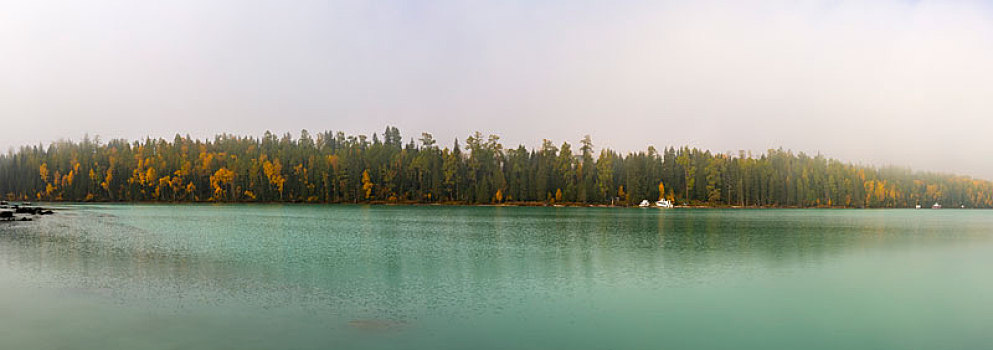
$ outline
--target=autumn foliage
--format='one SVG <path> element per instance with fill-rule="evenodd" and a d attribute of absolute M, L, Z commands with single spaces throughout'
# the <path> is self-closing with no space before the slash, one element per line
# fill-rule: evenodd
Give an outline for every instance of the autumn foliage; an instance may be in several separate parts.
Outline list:
<path fill-rule="evenodd" d="M 11 200 L 89 201 L 280 201 L 329 203 L 381 201 L 478 203 L 515 202 L 630 204 L 646 199 L 667 198 L 678 204 L 792 207 L 910 207 L 938 202 L 947 207 L 993 207 L 993 182 L 962 176 L 912 171 L 902 168 L 874 168 L 783 150 L 770 150 L 763 155 L 717 153 L 685 147 L 620 154 L 605 148 L 596 153 L 589 137 L 582 139 L 577 153 L 568 142 L 557 146 L 546 139 L 539 148 L 504 148 L 498 136 L 475 133 L 449 147 L 439 147 L 431 135 L 423 132 L 417 141 L 403 142 L 398 128 L 389 127 L 381 134 L 349 136 L 342 133 L 323 132 L 313 137 L 304 130 L 297 139 L 288 134 L 280 137 L 267 133 L 261 138 L 220 135 L 209 141 L 177 136 L 171 141 L 148 139 L 140 141 L 113 140 L 107 143 L 86 138 L 79 142 L 60 141 L 47 146 L 22 147 L 0 157 L 0 195 Z"/>

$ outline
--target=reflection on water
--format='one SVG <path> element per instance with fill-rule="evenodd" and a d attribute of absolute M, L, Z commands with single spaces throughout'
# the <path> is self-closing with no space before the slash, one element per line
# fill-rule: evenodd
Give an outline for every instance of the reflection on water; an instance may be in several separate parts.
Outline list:
<path fill-rule="evenodd" d="M 9 298 L 31 290 L 34 301 L 76 311 L 58 314 L 61 319 L 101 317 L 117 320 L 94 332 L 116 339 L 135 321 L 159 320 L 169 326 L 140 331 L 131 344 L 140 347 L 165 347 L 183 337 L 186 346 L 325 348 L 330 345 L 374 347 L 415 347 L 656 348 L 660 346 L 725 348 L 791 346 L 846 330 L 853 333 L 812 345 L 829 347 L 863 343 L 898 348 L 901 340 L 865 329 L 912 332 L 938 325 L 927 315 L 905 315 L 918 323 L 875 325 L 924 297 L 944 290 L 920 281 L 965 283 L 974 291 L 993 292 L 993 284 L 977 266 L 993 262 L 990 246 L 993 213 L 982 211 L 844 210 L 676 210 L 591 208 L 438 207 L 203 205 L 74 206 L 38 221 L 0 225 L 0 279 Z M 965 298 L 927 306 L 928 312 L 966 318 L 965 305 L 979 300 Z M 970 333 L 969 327 L 959 327 L 957 340 L 965 344 L 992 340 L 983 332 Z M 68 343 L 78 338 L 78 322 L 53 330 Z M 947 334 L 914 334 L 918 342 L 945 342 Z M 30 333 L 9 339 L 10 344 L 36 345 Z M 706 327 L 719 324 L 753 331 L 748 333 Z M 853 316 L 865 322 L 860 329 L 850 323 Z M 33 312 L 39 323 L 47 320 L 48 314 Z M 0 306 L 17 311 L 18 304 L 7 302 Z M 119 346 L 95 339 L 91 345 Z M 852 315 L 862 305 L 865 315 Z"/>

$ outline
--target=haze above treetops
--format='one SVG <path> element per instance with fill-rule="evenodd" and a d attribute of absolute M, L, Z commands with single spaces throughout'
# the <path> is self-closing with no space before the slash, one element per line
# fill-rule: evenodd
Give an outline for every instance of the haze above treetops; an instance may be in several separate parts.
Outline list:
<path fill-rule="evenodd" d="M 745 149 L 757 154 L 781 147 L 813 154 L 820 152 L 860 164 L 909 166 L 918 169 L 993 178 L 993 117 L 993 12 L 989 1 L 654 1 L 624 0 L 604 2 L 536 1 L 274 1 L 191 1 L 149 2 L 37 0 L 0 4 L 0 149 L 99 134 L 109 138 L 171 138 L 174 131 L 204 140 L 219 132 L 260 136 L 260 130 L 289 131 L 335 129 L 357 134 L 392 124 L 409 131 L 430 130 L 443 145 L 476 129 L 499 134 L 505 144 L 540 148 L 544 139 L 577 143 L 582 134 L 622 152 L 644 150 L 647 145 L 689 145 L 717 151 Z"/>

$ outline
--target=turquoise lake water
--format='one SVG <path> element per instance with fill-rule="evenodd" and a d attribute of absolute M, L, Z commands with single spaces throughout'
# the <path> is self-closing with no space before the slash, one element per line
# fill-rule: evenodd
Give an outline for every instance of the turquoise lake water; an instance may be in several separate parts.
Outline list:
<path fill-rule="evenodd" d="M 701 210 L 681 209 L 255 205 L 75 205 L 31 222 L 0 223 L 0 349 L 982 349 L 993 345 L 993 210 Z"/>

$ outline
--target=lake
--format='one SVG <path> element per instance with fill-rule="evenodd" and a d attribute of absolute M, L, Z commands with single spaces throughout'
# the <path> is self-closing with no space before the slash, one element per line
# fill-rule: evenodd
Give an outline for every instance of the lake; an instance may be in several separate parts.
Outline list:
<path fill-rule="evenodd" d="M 301 205 L 67 205 L 55 214 L 30 222 L 0 223 L 0 349 L 978 349 L 993 345 L 993 211 L 959 210 L 672 209 Z"/>

